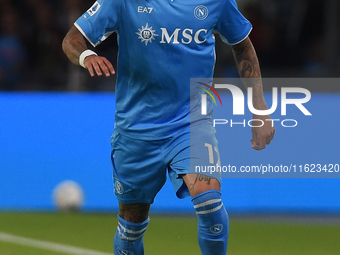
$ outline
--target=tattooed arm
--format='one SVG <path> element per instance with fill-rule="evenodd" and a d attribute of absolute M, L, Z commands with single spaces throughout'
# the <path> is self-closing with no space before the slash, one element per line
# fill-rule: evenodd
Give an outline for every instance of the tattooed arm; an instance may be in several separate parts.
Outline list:
<path fill-rule="evenodd" d="M 73 26 L 66 35 L 64 39 L 63 38 L 62 48 L 64 52 L 73 64 L 79 65 L 79 57 L 82 52 L 88 49 L 86 43 L 85 39 L 83 36 L 75 26 Z M 96 73 L 99 77 L 104 73 L 107 77 L 115 73 L 115 71 L 111 63 L 104 57 L 99 56 L 95 55 L 90 55 L 85 58 L 84 63 L 85 66 L 88 70 L 91 76 L 95 76 Z"/>
<path fill-rule="evenodd" d="M 255 109 L 260 110 L 266 110 L 267 108 L 263 93 L 263 89 L 259 62 L 254 48 L 248 36 L 247 38 L 238 44 L 232 46 L 233 55 L 235 59 L 239 74 L 243 81 L 243 84 L 247 87 L 251 86 L 253 89 L 253 105 Z M 252 133 L 251 146 L 253 149 L 260 150 L 265 148 L 267 143 L 269 145 L 274 136 L 275 132 L 275 128 L 272 121 L 267 121 L 271 119 L 269 115 L 259 115 L 253 114 L 253 119 L 258 119 L 263 121 L 258 123 L 254 122 L 254 125 L 262 127 L 252 127 Z M 264 124 L 261 126 L 262 122 Z"/>
<path fill-rule="evenodd" d="M 264 98 L 263 94 L 263 90 L 261 76 L 260 68 L 257 56 L 254 48 L 248 36 L 247 38 L 238 44 L 232 46 L 233 53 L 239 73 L 240 77 L 243 78 L 243 83 L 246 87 L 253 86 L 253 101 L 254 107 L 258 106 L 260 108 L 267 108 Z M 250 77 L 252 79 L 246 79 Z"/>

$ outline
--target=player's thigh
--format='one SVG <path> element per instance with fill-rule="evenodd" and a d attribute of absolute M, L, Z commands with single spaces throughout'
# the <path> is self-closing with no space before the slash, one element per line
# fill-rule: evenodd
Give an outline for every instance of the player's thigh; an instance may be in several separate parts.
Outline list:
<path fill-rule="evenodd" d="M 205 121 L 195 125 L 191 125 L 190 132 L 179 137 L 173 150 L 175 154 L 170 165 L 169 174 L 171 180 L 175 188 L 178 197 L 183 197 L 187 194 L 193 196 L 208 190 L 213 189 L 220 190 L 221 175 L 215 171 L 210 171 L 217 168 L 215 167 L 220 164 L 220 160 L 217 140 L 215 136 L 216 132 L 210 121 Z M 206 169 L 202 172 L 197 171 L 197 169 Z"/>
<path fill-rule="evenodd" d="M 189 174 L 183 175 L 182 177 L 192 197 L 206 191 L 214 189 L 215 190 L 220 190 L 221 185 L 219 180 L 211 176 L 207 175 L 191 173 Z"/>
<path fill-rule="evenodd" d="M 112 163 L 113 167 L 114 191 L 118 201 L 123 204 L 140 204 L 138 203 L 152 204 L 156 195 L 165 183 L 166 179 L 166 167 L 160 158 L 161 154 L 158 143 L 134 139 L 127 137 L 116 132 L 114 132 L 111 142 L 112 144 Z"/>
<path fill-rule="evenodd" d="M 119 203 L 119 216 L 125 220 L 134 223 L 141 223 L 147 219 L 149 214 L 150 206 L 150 204 L 145 203 L 127 204 Z"/>

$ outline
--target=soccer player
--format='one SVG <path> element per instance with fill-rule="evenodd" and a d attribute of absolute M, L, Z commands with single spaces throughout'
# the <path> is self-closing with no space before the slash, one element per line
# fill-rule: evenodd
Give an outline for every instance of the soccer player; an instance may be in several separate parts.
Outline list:
<path fill-rule="evenodd" d="M 208 175 L 195 174 L 190 168 L 195 165 L 206 166 L 219 164 L 215 130 L 212 125 L 212 103 L 208 100 L 207 115 L 200 114 L 200 101 L 203 90 L 199 89 L 201 84 L 190 87 L 190 78 L 212 79 L 215 61 L 215 44 L 214 33 L 218 33 L 224 42 L 231 45 L 241 78 L 255 78 L 248 85 L 253 87 L 253 97 L 254 107 L 259 110 L 267 109 L 263 94 L 259 64 L 255 51 L 248 36 L 252 27 L 239 11 L 234 0 L 204 0 L 196 1 L 168 0 L 97 0 L 74 24 L 63 40 L 63 50 L 72 62 L 87 69 L 91 76 L 109 76 L 115 72 L 111 63 L 105 58 L 88 49 L 85 38 L 95 47 L 115 31 L 118 35 L 118 59 L 116 93 L 115 128 L 111 137 L 114 191 L 119 203 L 118 227 L 114 239 L 114 254 L 144 255 L 143 236 L 149 223 L 149 209 L 156 195 L 165 183 L 167 171 L 178 197 L 182 198 L 190 195 L 198 218 L 198 242 L 203 255 L 213 255 L 226 254 L 227 247 L 229 219 L 221 199 L 220 187 L 221 179 Z M 257 150 L 264 149 L 273 138 L 275 129 L 268 120 L 264 125 L 252 129 L 251 147 Z M 254 119 L 269 119 L 269 116 L 260 116 L 255 115 Z M 215 162 L 209 162 L 213 158 Z M 206 147 L 215 148 L 210 150 Z"/>

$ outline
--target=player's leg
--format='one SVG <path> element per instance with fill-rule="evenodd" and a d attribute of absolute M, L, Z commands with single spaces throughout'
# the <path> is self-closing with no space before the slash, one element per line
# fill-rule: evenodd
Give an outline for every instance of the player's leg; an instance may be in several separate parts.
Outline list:
<path fill-rule="evenodd" d="M 134 223 L 140 223 L 145 221 L 148 217 L 150 208 L 150 204 L 146 203 L 127 204 L 119 203 L 119 216 L 125 220 Z"/>
<path fill-rule="evenodd" d="M 150 204 L 146 203 L 126 204 L 119 203 L 119 207 L 118 224 L 114 239 L 114 254 L 126 254 L 143 255 L 144 253 L 143 236 L 147 228 L 149 220 L 148 213 L 149 215 Z"/>
<path fill-rule="evenodd" d="M 190 192 L 192 198 L 192 202 L 198 218 L 198 239 L 202 254 L 205 255 L 225 255 L 227 251 L 228 236 L 229 230 L 229 218 L 222 201 L 220 189 L 220 184 L 218 180 L 210 176 L 198 174 L 186 174 L 183 178 Z"/>
<path fill-rule="evenodd" d="M 227 248 L 229 228 L 229 219 L 221 198 L 220 185 L 221 180 L 219 175 L 206 173 L 195 174 L 196 166 L 201 166 L 214 167 L 220 164 L 217 142 L 214 129 L 210 123 L 201 125 L 191 126 L 190 133 L 183 136 L 180 139 L 185 141 L 183 143 L 177 142 L 177 148 L 175 145 L 173 148 L 175 155 L 170 165 L 169 174 L 171 180 L 176 191 L 176 195 L 180 198 L 190 195 L 198 218 L 198 238 L 201 251 L 203 255 L 225 255 Z"/>
<path fill-rule="evenodd" d="M 191 173 L 190 174 L 186 174 L 182 176 L 183 179 L 190 193 L 191 197 L 193 197 L 197 195 L 206 191 L 214 189 L 215 190 L 220 190 L 221 185 L 219 181 L 215 178 L 211 176 L 207 175 Z"/>
<path fill-rule="evenodd" d="M 157 141 L 150 142 L 136 139 L 132 139 L 114 131 L 111 139 L 112 149 L 112 158 L 114 185 L 114 192 L 119 203 L 118 225 L 114 239 L 114 248 L 115 254 L 140 255 L 144 255 L 143 236 L 147 228 L 149 220 L 148 215 L 150 204 L 152 204 L 156 195 L 166 181 L 166 167 L 163 161 L 159 158 L 161 154 L 159 149 L 160 145 Z"/>

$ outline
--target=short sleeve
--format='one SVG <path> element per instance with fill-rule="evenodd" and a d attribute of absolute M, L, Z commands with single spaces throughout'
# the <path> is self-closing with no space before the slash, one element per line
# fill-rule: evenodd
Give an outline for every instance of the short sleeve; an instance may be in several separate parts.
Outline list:
<path fill-rule="evenodd" d="M 225 0 L 225 3 L 216 27 L 216 28 L 219 33 L 222 40 L 227 44 L 234 45 L 244 40 L 248 36 L 252 29 L 251 23 L 241 14 L 235 1 L 236 0 Z"/>
<path fill-rule="evenodd" d="M 121 9 L 121 0 L 98 0 L 80 17 L 76 21 L 74 24 L 77 28 L 90 43 L 94 46 L 96 46 L 106 39 L 110 35 L 115 31 L 118 30 L 119 20 Z"/>

